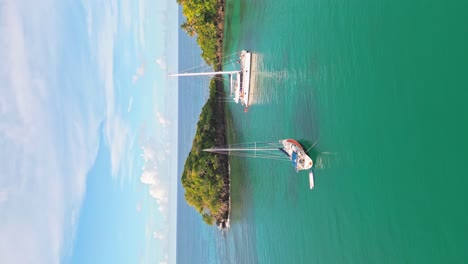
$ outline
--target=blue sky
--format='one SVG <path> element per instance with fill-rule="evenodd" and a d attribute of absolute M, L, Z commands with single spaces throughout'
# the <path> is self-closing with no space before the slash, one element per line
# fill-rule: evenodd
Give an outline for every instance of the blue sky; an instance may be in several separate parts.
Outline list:
<path fill-rule="evenodd" d="M 177 70 L 177 1 L 123 0 L 118 1 L 104 0 L 47 0 L 41 1 L 7 0 L 0 3 L 0 54 L 2 61 L 0 69 L 0 263 L 175 263 L 176 202 L 177 170 L 177 79 L 168 79 L 167 73 Z"/>

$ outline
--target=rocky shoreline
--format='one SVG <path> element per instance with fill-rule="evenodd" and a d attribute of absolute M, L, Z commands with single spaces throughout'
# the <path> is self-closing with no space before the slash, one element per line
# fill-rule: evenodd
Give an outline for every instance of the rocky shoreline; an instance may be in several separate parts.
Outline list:
<path fill-rule="evenodd" d="M 225 211 L 219 215 L 223 217 L 216 220 L 216 224 L 220 230 L 225 230 L 229 229 L 230 225 L 231 197 L 230 190 L 230 174 L 229 161 L 227 156 L 223 158 L 225 163 L 223 167 L 227 168 L 226 173 L 224 177 L 224 181 L 225 185 L 222 189 L 227 190 L 227 200 L 223 200 L 223 207 Z M 217 62 L 215 68 L 218 72 L 222 70 L 223 47 L 224 27 L 225 5 L 224 0 L 218 0 L 218 8 L 216 21 L 217 23 L 217 42 L 218 49 L 216 53 L 217 57 Z M 218 125 L 218 133 L 222 135 L 223 141 L 221 145 L 227 145 L 227 139 L 226 122 L 225 103 L 220 101 L 218 110 L 222 121 Z M 218 93 L 223 94 L 224 92 L 224 86 L 223 82 L 217 82 L 216 89 Z"/>
<path fill-rule="evenodd" d="M 220 156 L 222 162 L 222 166 L 224 169 L 224 180 L 223 178 L 224 185 L 220 191 L 224 192 L 223 193 L 222 204 L 222 212 L 218 213 L 220 217 L 216 219 L 216 225 L 220 228 L 218 229 L 224 230 L 229 228 L 230 212 L 231 199 L 230 188 L 230 174 L 229 161 L 228 156 Z M 227 145 L 227 138 L 225 110 L 225 102 L 218 102 L 216 112 L 219 116 L 217 124 L 217 131 L 220 140 L 219 145 Z M 222 81 L 216 81 L 216 90 L 219 94 L 224 92 L 224 86 Z M 220 155 L 218 154 L 211 154 L 214 155 Z"/>
<path fill-rule="evenodd" d="M 216 21 L 217 25 L 217 38 L 216 42 L 218 49 L 216 53 L 217 57 L 217 63 L 215 67 L 216 70 L 222 70 L 222 66 L 223 50 L 224 25 L 224 20 L 225 14 L 224 9 L 225 11 L 225 5 L 224 0 L 219 0 L 218 3 L 218 9 Z"/>
<path fill-rule="evenodd" d="M 216 219 L 216 226 L 221 230 L 225 230 L 229 229 L 230 225 L 231 201 L 231 181 L 229 165 L 229 160 L 226 155 L 223 159 L 223 166 L 225 169 L 224 181 L 225 187 L 224 185 L 223 190 L 227 190 L 226 196 L 223 196 L 223 212 L 219 214 L 223 217 Z M 216 52 L 217 62 L 214 70 L 220 71 L 222 70 L 223 56 L 223 49 L 224 27 L 224 15 L 225 5 L 224 0 L 218 0 L 218 9 L 217 16 L 215 20 L 217 24 L 217 35 L 216 44 L 218 48 Z M 217 110 L 221 117 L 217 125 L 219 133 L 222 137 L 220 145 L 227 145 L 226 117 L 225 106 L 224 102 L 220 102 Z M 223 82 L 216 81 L 216 91 L 221 94 L 225 93 L 224 92 L 224 86 Z"/>

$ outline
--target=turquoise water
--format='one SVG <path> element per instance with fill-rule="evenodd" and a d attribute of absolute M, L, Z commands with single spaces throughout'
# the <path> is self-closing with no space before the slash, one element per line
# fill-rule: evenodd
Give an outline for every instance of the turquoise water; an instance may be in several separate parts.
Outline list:
<path fill-rule="evenodd" d="M 204 242 L 193 241 L 199 250 L 196 254 L 186 247 L 178 249 L 178 263 L 465 263 L 468 259 L 468 209 L 467 202 L 468 172 L 468 105 L 468 1 L 327 1 L 316 0 L 268 1 L 253 0 L 249 1 L 227 1 L 226 20 L 225 53 L 248 49 L 254 53 L 254 73 L 253 104 L 246 114 L 239 105 L 227 105 L 232 113 L 230 138 L 233 143 L 273 140 L 289 137 L 300 140 L 307 148 L 317 142 L 311 154 L 315 162 L 315 190 L 308 190 L 307 172 L 296 174 L 289 164 L 260 160 L 232 158 L 232 223 L 230 232 L 224 236 L 209 228 L 202 227 L 185 234 L 201 234 Z M 185 232 L 182 226 L 177 232 Z"/>

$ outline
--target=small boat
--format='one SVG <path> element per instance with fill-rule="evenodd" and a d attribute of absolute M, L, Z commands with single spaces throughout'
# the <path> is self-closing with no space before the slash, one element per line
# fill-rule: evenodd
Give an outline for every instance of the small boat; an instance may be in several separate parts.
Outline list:
<path fill-rule="evenodd" d="M 314 187 L 314 177 L 313 172 L 311 169 L 309 172 L 309 179 L 310 189 L 313 189 Z"/>
<path fill-rule="evenodd" d="M 206 149 L 204 151 L 220 154 L 227 155 L 244 157 L 261 158 L 276 160 L 289 160 L 297 172 L 301 170 L 310 170 L 309 177 L 310 188 L 313 189 L 314 185 L 313 176 L 311 169 L 313 165 L 313 162 L 299 142 L 293 139 L 284 139 L 277 142 L 260 142 L 237 144 Z"/>

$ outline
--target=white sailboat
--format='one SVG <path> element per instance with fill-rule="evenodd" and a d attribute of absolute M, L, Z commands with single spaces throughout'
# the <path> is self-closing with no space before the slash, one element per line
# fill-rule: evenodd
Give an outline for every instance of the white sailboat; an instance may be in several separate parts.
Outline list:
<path fill-rule="evenodd" d="M 277 142 L 259 142 L 239 144 L 204 149 L 204 151 L 220 154 L 245 157 L 262 158 L 277 160 L 290 160 L 297 173 L 299 170 L 309 170 L 309 184 L 310 189 L 314 189 L 314 179 L 312 170 L 313 162 L 299 142 L 293 139 L 284 139 Z"/>
<path fill-rule="evenodd" d="M 234 96 L 234 102 L 239 103 L 240 101 L 246 110 L 249 106 L 250 87 L 251 77 L 251 65 L 252 53 L 244 50 L 240 53 L 239 62 L 241 68 L 237 70 L 227 71 L 197 72 L 189 73 L 184 73 L 170 74 L 169 76 L 179 77 L 190 76 L 206 76 L 225 75 L 229 75 L 230 79 L 231 90 Z M 234 80 L 234 76 L 237 78 Z"/>

